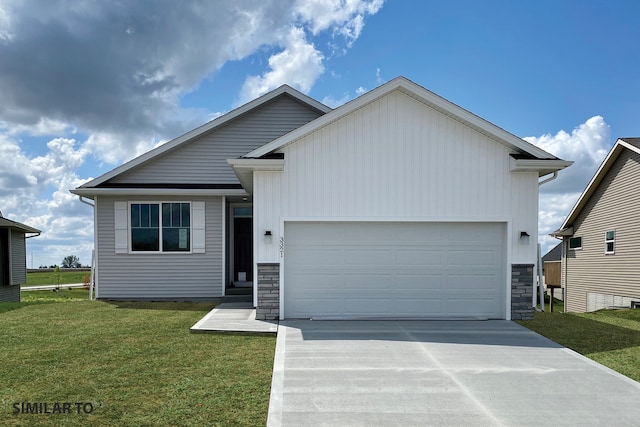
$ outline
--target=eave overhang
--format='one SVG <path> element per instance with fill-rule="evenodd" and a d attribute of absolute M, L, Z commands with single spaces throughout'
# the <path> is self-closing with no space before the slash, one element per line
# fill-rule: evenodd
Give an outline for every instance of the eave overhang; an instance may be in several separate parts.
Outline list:
<path fill-rule="evenodd" d="M 232 167 L 242 186 L 249 194 L 253 194 L 253 171 L 275 171 L 280 172 L 284 170 L 285 159 L 244 158 L 238 158 L 236 159 L 227 159 L 227 163 Z"/>
<path fill-rule="evenodd" d="M 510 160 L 510 172 L 538 172 L 539 177 L 558 171 L 571 166 L 574 162 L 557 159 L 517 159 L 512 157 Z"/>
<path fill-rule="evenodd" d="M 166 188 L 110 188 L 102 188 L 78 188 L 69 191 L 73 194 L 91 199 L 97 196 L 159 196 L 245 196 L 249 194 L 243 188 L 233 189 L 202 189 Z"/>
<path fill-rule="evenodd" d="M 26 234 L 28 233 L 32 233 L 36 235 L 40 235 L 41 231 L 33 227 L 2 217 L 0 217 L 0 228 L 8 228 L 20 231 Z M 31 237 L 36 237 L 34 236 L 28 236 Z"/>
<path fill-rule="evenodd" d="M 558 238 L 569 237 L 573 236 L 574 234 L 574 229 L 573 227 L 569 227 L 562 229 L 562 228 L 555 231 L 550 234 L 550 236 Z"/>

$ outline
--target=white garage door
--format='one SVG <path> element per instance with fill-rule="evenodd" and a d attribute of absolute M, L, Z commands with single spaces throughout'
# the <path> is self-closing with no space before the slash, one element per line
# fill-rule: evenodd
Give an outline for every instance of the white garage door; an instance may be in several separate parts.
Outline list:
<path fill-rule="evenodd" d="M 505 225 L 501 223 L 398 223 L 376 222 L 339 222 L 311 223 L 287 222 L 285 226 L 284 289 L 284 318 L 416 317 L 437 318 L 467 317 L 505 318 Z"/>

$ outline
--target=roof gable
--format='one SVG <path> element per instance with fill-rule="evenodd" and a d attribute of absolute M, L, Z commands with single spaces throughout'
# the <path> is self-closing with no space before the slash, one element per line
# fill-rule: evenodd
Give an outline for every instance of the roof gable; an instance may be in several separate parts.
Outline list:
<path fill-rule="evenodd" d="M 399 91 L 409 96 L 489 137 L 493 140 L 507 147 L 516 153 L 535 160 L 559 160 L 558 158 L 460 107 L 403 77 L 398 77 L 385 84 L 353 100 L 315 120 L 245 155 L 246 158 L 258 158 L 277 150 L 363 107 L 395 91 Z"/>
<path fill-rule="evenodd" d="M 8 219 L 0 216 L 0 228 L 8 228 L 20 231 L 24 233 L 33 233 L 40 234 L 41 231 L 30 226 L 14 221 Z"/>
<path fill-rule="evenodd" d="M 283 96 L 287 96 L 309 108 L 316 111 L 321 115 L 331 111 L 329 107 L 286 85 L 284 85 L 236 109 L 178 137 L 90 181 L 78 188 L 81 189 L 98 187 L 108 181 L 131 172 L 135 169 L 154 161 L 187 144 L 244 116 Z"/>
<path fill-rule="evenodd" d="M 619 138 L 616 142 L 598 169 L 585 189 L 559 229 L 552 233 L 553 236 L 560 237 L 573 234 L 571 228 L 573 224 L 598 188 L 601 183 L 614 164 L 624 150 L 630 150 L 640 156 L 640 138 Z"/>

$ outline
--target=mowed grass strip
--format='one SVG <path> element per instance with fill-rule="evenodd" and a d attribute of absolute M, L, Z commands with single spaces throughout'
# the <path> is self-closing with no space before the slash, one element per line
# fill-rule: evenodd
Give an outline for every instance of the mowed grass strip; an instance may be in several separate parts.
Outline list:
<path fill-rule="evenodd" d="M 635 380 L 640 382 L 640 310 L 630 310 L 604 310 L 588 313 L 569 313 L 553 312 L 535 313 L 534 320 L 516 322 L 556 342 L 596 361 Z"/>
<path fill-rule="evenodd" d="M 189 328 L 212 308 L 211 304 L 185 303 L 110 303 L 72 300 L 66 302 L 26 304 L 20 308 L 0 313 L 0 353 L 4 356 L 0 373 L 0 425 L 20 426 L 95 425 L 138 425 L 143 426 L 262 425 L 266 423 L 276 336 L 259 336 L 224 334 L 189 334 Z M 92 414 L 12 414 L 14 402 L 90 402 L 94 408 Z"/>
<path fill-rule="evenodd" d="M 52 285 L 58 284 L 57 280 L 56 273 L 47 271 L 41 272 L 27 272 L 27 282 L 25 286 Z M 90 277 L 90 271 L 72 271 L 66 270 L 59 272 L 60 284 L 72 284 L 83 283 L 85 276 Z"/>

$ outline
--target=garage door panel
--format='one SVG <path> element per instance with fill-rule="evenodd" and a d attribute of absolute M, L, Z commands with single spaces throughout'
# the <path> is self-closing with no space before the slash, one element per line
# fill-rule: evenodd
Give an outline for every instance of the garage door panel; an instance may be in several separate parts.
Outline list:
<path fill-rule="evenodd" d="M 346 274 L 344 284 L 346 290 L 369 292 L 368 291 L 374 292 L 378 290 L 384 291 L 388 296 L 388 292 L 392 290 L 393 286 L 393 276 L 388 274 L 379 274 L 375 275 L 365 274 Z"/>
<path fill-rule="evenodd" d="M 325 317 L 474 317 L 504 318 L 505 304 L 505 225 L 498 223 L 469 224 L 447 223 L 285 223 L 284 285 L 283 292 L 285 318 Z"/>
<path fill-rule="evenodd" d="M 402 248 L 395 251 L 395 265 L 408 266 L 418 266 L 421 268 L 426 265 L 437 266 L 441 265 L 445 255 L 442 249 L 428 249 L 420 248 L 402 249 Z"/>

